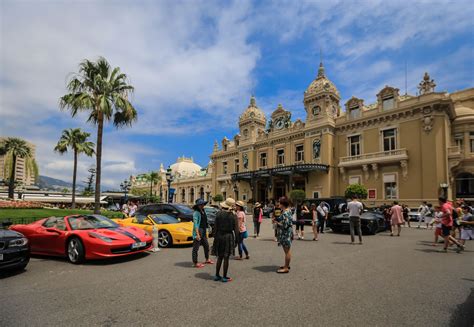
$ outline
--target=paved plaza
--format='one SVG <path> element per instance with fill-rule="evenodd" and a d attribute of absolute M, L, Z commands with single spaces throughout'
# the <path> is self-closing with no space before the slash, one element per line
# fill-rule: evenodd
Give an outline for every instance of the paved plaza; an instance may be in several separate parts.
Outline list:
<path fill-rule="evenodd" d="M 349 244 L 350 238 L 348 234 L 325 233 L 319 242 L 310 241 L 312 234 L 304 241 L 295 241 L 292 248 L 293 256 L 290 273 L 279 275 L 274 272 L 283 262 L 283 252 L 272 239 L 271 223 L 267 219 L 263 225 L 263 238 L 247 240 L 251 260 L 230 261 L 230 274 L 235 280 L 227 284 L 211 281 L 215 265 L 199 269 L 191 268 L 191 247 L 166 249 L 156 254 L 146 254 L 120 260 L 93 262 L 82 265 L 73 265 L 62 259 L 34 257 L 24 273 L 5 276 L 0 280 L 0 293 L 2 297 L 0 308 L 0 326 L 111 326 L 376 326 L 472 326 L 474 300 L 474 242 L 468 242 L 465 253 L 437 253 L 438 247 L 431 246 L 432 230 L 403 228 L 402 237 L 389 237 L 388 233 L 365 237 L 363 246 Z"/>

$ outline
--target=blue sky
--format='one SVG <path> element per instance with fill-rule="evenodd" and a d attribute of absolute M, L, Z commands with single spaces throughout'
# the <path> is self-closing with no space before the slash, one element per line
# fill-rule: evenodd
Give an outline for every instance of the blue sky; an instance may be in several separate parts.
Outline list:
<path fill-rule="evenodd" d="M 374 102 L 375 96 L 384 85 L 392 85 L 405 92 L 405 61 L 408 68 L 408 93 L 415 94 L 424 72 L 428 71 L 437 83 L 437 90 L 454 91 L 474 86 L 474 5 L 469 1 L 191 1 L 19 1 L 2 0 L 0 4 L 1 25 L 0 36 L 0 135 L 23 137 L 37 145 L 37 158 L 41 174 L 66 180 L 71 179 L 72 156 L 55 154 L 52 150 L 64 128 L 81 127 L 95 135 L 94 127 L 86 124 L 83 116 L 74 119 L 58 109 L 58 98 L 66 92 L 65 85 L 68 76 L 84 58 L 95 59 L 102 55 L 128 75 L 136 90 L 132 100 L 139 113 L 138 122 L 131 128 L 121 129 L 107 128 L 104 142 L 103 179 L 105 188 L 114 188 L 127 176 L 169 165 L 182 155 L 193 157 L 201 166 L 208 163 L 214 140 L 233 137 L 237 132 L 238 117 L 247 106 L 251 94 L 255 94 L 259 106 L 269 115 L 279 103 L 293 112 L 293 119 L 304 118 L 303 92 L 316 75 L 321 48 L 327 75 L 340 90 L 343 104 L 353 95 L 364 99 L 366 103 Z M 79 178 L 84 179 L 94 160 L 80 157 Z"/>

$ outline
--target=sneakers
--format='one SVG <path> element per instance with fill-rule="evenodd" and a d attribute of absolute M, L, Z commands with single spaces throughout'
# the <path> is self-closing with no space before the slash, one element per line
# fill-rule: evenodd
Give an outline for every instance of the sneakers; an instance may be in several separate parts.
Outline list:
<path fill-rule="evenodd" d="M 230 277 L 223 277 L 221 281 L 225 283 L 227 282 L 231 282 L 233 279 Z"/>
<path fill-rule="evenodd" d="M 448 252 L 447 248 L 444 248 L 440 250 L 437 252 L 443 253 L 447 253 Z"/>
<path fill-rule="evenodd" d="M 462 253 L 460 252 L 464 251 L 464 247 L 465 246 L 462 245 L 458 246 L 458 247 L 456 251 L 458 253 Z"/>
<path fill-rule="evenodd" d="M 223 278 L 221 276 L 217 275 L 213 277 L 213 280 L 215 281 L 219 281 Z"/>
<path fill-rule="evenodd" d="M 211 260 L 210 259 L 206 260 L 203 264 L 213 264 L 215 263 Z"/>
<path fill-rule="evenodd" d="M 201 263 L 197 263 L 192 265 L 194 266 L 192 267 L 197 268 L 203 268 L 205 265 Z"/>

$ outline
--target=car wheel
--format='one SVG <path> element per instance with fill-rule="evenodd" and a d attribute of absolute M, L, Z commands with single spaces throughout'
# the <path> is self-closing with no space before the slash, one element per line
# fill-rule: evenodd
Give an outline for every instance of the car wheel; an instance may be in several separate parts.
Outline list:
<path fill-rule="evenodd" d="M 70 238 L 67 244 L 67 256 L 69 261 L 74 264 L 79 264 L 83 262 L 85 257 L 85 252 L 84 247 L 81 240 L 76 237 Z"/>
<path fill-rule="evenodd" d="M 160 230 L 158 233 L 158 243 L 160 247 L 165 248 L 170 247 L 172 244 L 172 238 L 169 232 L 165 230 Z"/>

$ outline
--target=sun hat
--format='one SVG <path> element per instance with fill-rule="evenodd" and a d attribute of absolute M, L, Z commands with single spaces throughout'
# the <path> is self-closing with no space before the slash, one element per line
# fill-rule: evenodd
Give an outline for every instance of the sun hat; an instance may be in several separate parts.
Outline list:
<path fill-rule="evenodd" d="M 243 208 L 245 207 L 245 203 L 244 202 L 239 200 L 239 201 L 236 202 L 235 205 L 240 207 Z"/>
<path fill-rule="evenodd" d="M 258 202 L 256 202 L 255 205 L 256 208 L 261 207 L 261 204 Z"/>
<path fill-rule="evenodd" d="M 229 209 L 233 207 L 235 205 L 235 201 L 234 199 L 229 197 L 230 198 L 228 198 L 224 201 L 220 203 L 220 206 L 225 209 Z"/>

